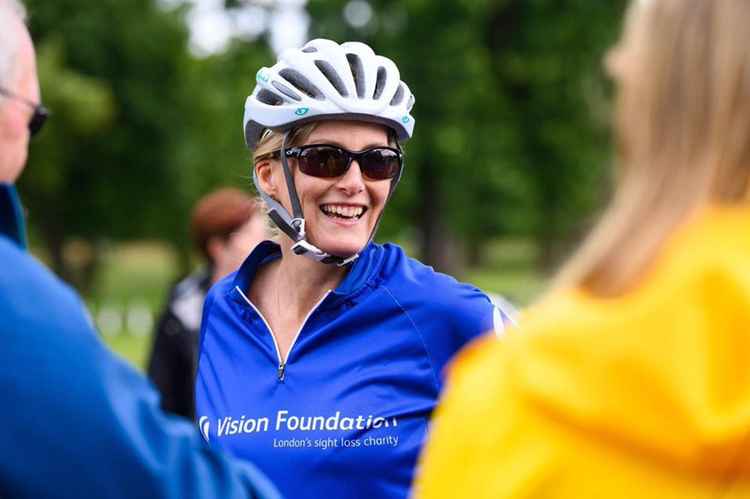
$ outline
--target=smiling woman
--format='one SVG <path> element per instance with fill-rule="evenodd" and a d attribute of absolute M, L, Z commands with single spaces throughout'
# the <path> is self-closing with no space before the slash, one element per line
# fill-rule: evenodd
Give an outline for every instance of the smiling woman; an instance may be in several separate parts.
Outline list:
<path fill-rule="evenodd" d="M 236 274 L 216 284 L 206 300 L 196 391 L 197 415 L 208 422 L 206 438 L 210 443 L 259 464 L 288 498 L 398 498 L 407 497 L 417 456 L 442 385 L 443 366 L 465 343 L 503 323 L 487 296 L 473 286 L 463 284 L 407 257 L 398 246 L 371 243 L 387 204 L 396 189 L 403 170 L 402 142 L 412 136 L 414 120 L 410 113 L 414 99 L 394 63 L 361 44 L 314 40 L 298 50 L 285 52 L 275 66 L 258 71 L 255 91 L 247 98 L 244 125 L 247 144 L 253 151 L 253 178 L 271 219 L 283 233 L 279 241 L 259 244 Z M 227 421 L 276 420 L 281 415 L 300 424 L 277 424 L 259 432 L 222 433 Z M 298 433 L 305 423 L 304 440 Z"/>
<path fill-rule="evenodd" d="M 392 180 L 401 173 L 401 152 L 390 147 L 387 129 L 382 125 L 356 121 L 317 121 L 301 145 L 287 150 L 286 156 L 295 158 L 294 182 L 305 222 L 305 238 L 308 243 L 335 258 L 349 259 L 364 248 L 374 234 L 393 185 Z M 291 206 L 291 195 L 287 188 L 283 170 L 272 157 L 255 161 L 259 188 L 284 206 Z M 266 141 L 275 135 L 269 134 Z M 353 154 L 350 150 L 361 151 Z"/>

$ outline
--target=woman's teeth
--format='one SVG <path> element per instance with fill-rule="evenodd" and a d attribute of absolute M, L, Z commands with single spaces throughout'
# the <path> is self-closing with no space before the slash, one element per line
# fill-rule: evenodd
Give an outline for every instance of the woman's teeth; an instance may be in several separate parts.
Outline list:
<path fill-rule="evenodd" d="M 321 209 L 326 215 L 344 218 L 360 218 L 366 209 L 360 206 L 347 206 L 341 205 L 327 204 L 325 205 L 321 205 Z"/>

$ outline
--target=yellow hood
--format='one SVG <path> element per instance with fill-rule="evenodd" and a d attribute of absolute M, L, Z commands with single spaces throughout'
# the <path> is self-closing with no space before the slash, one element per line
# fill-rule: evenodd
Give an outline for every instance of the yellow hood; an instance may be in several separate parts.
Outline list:
<path fill-rule="evenodd" d="M 706 210 L 673 237 L 639 289 L 625 296 L 609 300 L 596 299 L 577 291 L 553 296 L 528 311 L 522 327 L 508 342 L 525 353 L 513 356 L 517 378 L 530 396 L 563 418 L 628 446 L 633 446 L 680 466 L 712 473 L 747 474 L 750 470 L 750 209 L 744 208 Z"/>
<path fill-rule="evenodd" d="M 483 340 L 463 352 L 452 366 L 447 390 L 436 415 L 415 488 L 415 496 L 421 499 L 467 497 L 474 498 L 619 499 L 750 498 L 750 208 L 706 210 L 674 235 L 640 286 L 626 296 L 605 300 L 574 291 L 553 294 L 524 314 L 519 327 L 498 340 Z"/>

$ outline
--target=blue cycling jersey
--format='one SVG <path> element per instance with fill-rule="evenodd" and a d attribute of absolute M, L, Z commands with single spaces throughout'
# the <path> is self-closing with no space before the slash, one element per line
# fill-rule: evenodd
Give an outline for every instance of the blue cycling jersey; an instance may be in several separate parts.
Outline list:
<path fill-rule="evenodd" d="M 471 339 L 493 328 L 493 305 L 481 291 L 408 258 L 398 246 L 369 244 L 338 288 L 328 293 L 306 318 L 284 364 L 266 321 L 246 296 L 258 267 L 280 256 L 279 246 L 267 241 L 256 248 L 237 273 L 222 280 L 209 292 L 204 309 L 199 366 L 196 383 L 196 412 L 200 428 L 209 443 L 256 464 L 288 498 L 406 498 L 419 452 L 426 435 L 428 421 L 441 391 L 443 367 L 453 354 Z"/>

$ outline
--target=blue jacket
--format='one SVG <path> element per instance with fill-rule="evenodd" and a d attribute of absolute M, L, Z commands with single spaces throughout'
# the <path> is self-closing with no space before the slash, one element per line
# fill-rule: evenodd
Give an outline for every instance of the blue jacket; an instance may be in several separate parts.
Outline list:
<path fill-rule="evenodd" d="M 196 415 L 205 438 L 214 446 L 256 464 L 286 496 L 297 498 L 406 498 L 419 451 L 426 436 L 429 419 L 442 388 L 444 367 L 451 356 L 470 340 L 493 328 L 493 307 L 489 299 L 478 290 L 408 258 L 398 246 L 371 244 L 365 249 L 343 282 L 314 308 L 303 325 L 285 363 L 281 363 L 275 341 L 264 319 L 246 295 L 258 267 L 281 255 L 278 246 L 267 241 L 256 248 L 237 272 L 214 285 L 205 302 L 198 375 L 196 382 Z"/>
<path fill-rule="evenodd" d="M 157 394 L 146 380 L 102 345 L 77 295 L 25 252 L 21 211 L 13 185 L 0 184 L 0 498 L 233 498 L 278 497 L 273 488 L 251 465 L 235 463 L 208 447 L 191 424 L 176 417 L 166 415 L 159 410 Z"/>

